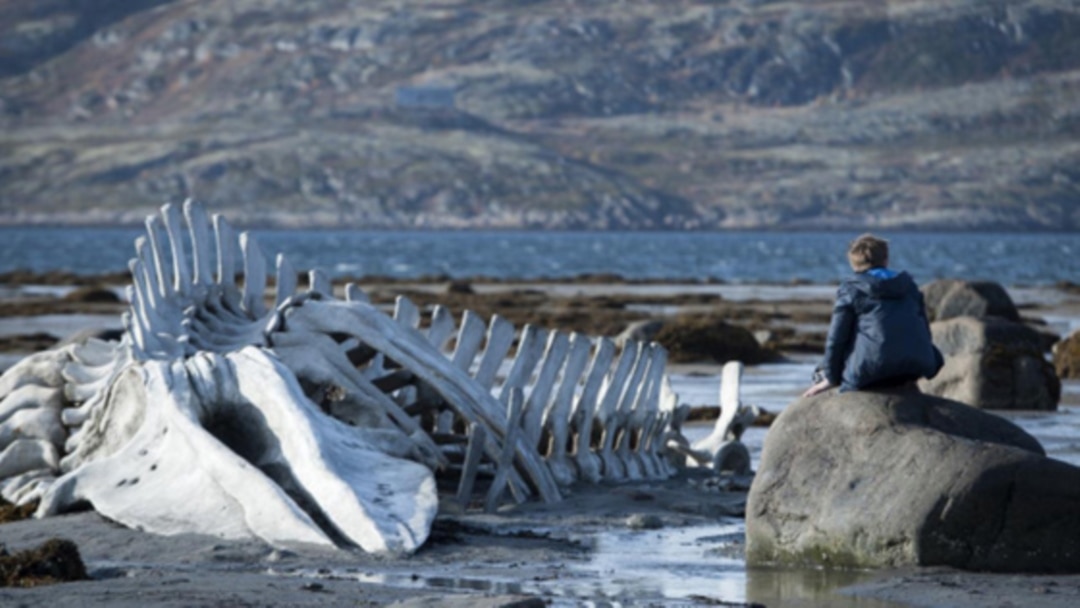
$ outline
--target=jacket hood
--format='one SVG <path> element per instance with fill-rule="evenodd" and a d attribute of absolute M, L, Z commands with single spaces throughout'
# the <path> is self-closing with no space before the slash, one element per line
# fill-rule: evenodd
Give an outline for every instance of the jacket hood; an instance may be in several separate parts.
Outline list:
<path fill-rule="evenodd" d="M 874 297 L 883 299 L 902 298 L 913 288 L 917 289 L 913 279 L 907 272 L 894 273 L 890 271 L 886 272 L 875 272 L 874 270 L 857 273 L 845 281 L 856 289 Z"/>

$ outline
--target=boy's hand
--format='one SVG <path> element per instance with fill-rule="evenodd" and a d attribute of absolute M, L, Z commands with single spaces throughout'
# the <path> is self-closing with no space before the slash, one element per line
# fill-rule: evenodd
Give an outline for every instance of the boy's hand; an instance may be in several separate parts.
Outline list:
<path fill-rule="evenodd" d="M 804 392 L 802 396 L 804 398 L 811 397 L 832 388 L 833 386 L 826 378 L 813 385 Z"/>

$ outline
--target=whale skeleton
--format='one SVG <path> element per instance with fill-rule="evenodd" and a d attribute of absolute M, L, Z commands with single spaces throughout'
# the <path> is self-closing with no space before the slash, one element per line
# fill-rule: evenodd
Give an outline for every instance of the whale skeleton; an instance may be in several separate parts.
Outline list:
<path fill-rule="evenodd" d="M 372 303 L 362 288 L 350 283 L 337 298 L 326 274 L 308 271 L 305 287 L 287 258 L 277 255 L 272 282 L 265 256 L 251 233 L 237 235 L 221 215 L 208 216 L 201 204 L 188 200 L 181 209 L 170 204 L 146 220 L 145 234 L 136 239 L 122 339 L 112 342 L 93 339 L 30 355 L 0 377 L 0 495 L 18 505 L 40 500 L 36 515 L 48 516 L 88 504 L 103 515 L 128 526 L 163 534 L 195 532 L 230 538 L 259 538 L 273 544 L 314 543 L 388 553 L 409 553 L 424 543 L 439 507 L 439 490 L 459 508 L 496 509 L 508 500 L 556 502 L 570 484 L 667 478 L 683 465 L 687 454 L 707 465 L 714 457 L 707 446 L 688 447 L 679 427 L 685 414 L 665 375 L 666 351 L 657 344 L 630 342 L 619 351 L 610 339 L 525 326 L 520 332 L 498 314 L 487 320 L 468 310 L 458 320 L 442 305 L 423 313 L 408 298 L 398 296 L 391 315 Z"/>

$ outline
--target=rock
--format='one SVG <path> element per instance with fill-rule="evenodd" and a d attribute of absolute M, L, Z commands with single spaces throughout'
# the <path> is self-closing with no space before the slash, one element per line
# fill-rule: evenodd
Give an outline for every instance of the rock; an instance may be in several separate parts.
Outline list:
<path fill-rule="evenodd" d="M 1034 331 L 1036 332 L 1040 339 L 1041 351 L 1045 353 L 1050 353 L 1056 344 L 1064 339 L 1061 335 L 1053 331 L 1047 327 L 1045 321 L 1041 320 L 1024 319 L 1023 322 Z"/>
<path fill-rule="evenodd" d="M 1037 441 L 1014 424 L 991 414 L 909 389 L 904 391 L 828 393 L 794 402 L 778 418 L 766 438 L 759 468 L 747 501 L 747 560 L 752 566 L 770 563 L 822 565 L 862 568 L 945 565 L 964 569 L 1015 572 L 1080 572 L 1080 517 L 1080 468 L 1046 457 Z"/>
<path fill-rule="evenodd" d="M 27 519 L 32 516 L 37 506 L 37 502 L 33 502 L 23 505 L 18 505 L 12 504 L 0 497 L 0 523 L 5 523 Z"/>
<path fill-rule="evenodd" d="M 1080 330 L 1074 332 L 1070 335 L 1053 346 L 1053 358 L 1054 366 L 1057 376 L 1061 379 L 1075 379 L 1080 378 Z"/>
<path fill-rule="evenodd" d="M 83 286 L 75 289 L 64 296 L 64 301 L 87 303 L 121 303 L 122 301 L 113 289 L 101 286 Z"/>
<path fill-rule="evenodd" d="M 714 361 L 720 363 L 731 361 L 739 361 L 750 365 L 777 360 L 777 354 L 773 351 L 762 347 L 751 331 L 739 326 L 731 325 L 718 316 L 701 316 L 685 315 L 664 322 L 652 338 L 669 350 L 669 361 L 676 362 Z"/>
<path fill-rule="evenodd" d="M 945 320 L 960 316 L 969 316 L 978 317 L 995 316 L 1014 321 L 1021 320 L 1018 311 L 1007 291 L 998 283 L 986 281 L 969 281 L 954 279 L 942 279 L 930 283 L 922 287 L 928 315 L 931 321 Z"/>
<path fill-rule="evenodd" d="M 467 295 L 476 294 L 470 282 L 466 280 L 451 280 L 446 287 L 446 293 L 451 294 L 458 294 Z"/>
<path fill-rule="evenodd" d="M 53 538 L 46 541 L 39 547 L 12 555 L 0 555 L 0 586 L 15 587 L 30 587 L 48 584 L 88 579 L 84 564 L 75 544 L 71 540 Z"/>
<path fill-rule="evenodd" d="M 1029 327 L 994 317 L 982 319 L 961 317 L 930 324 L 933 340 L 945 357 L 945 365 L 933 379 L 919 381 L 920 389 L 929 394 L 955 400 L 984 409 L 1056 410 L 1061 394 L 1061 385 L 1052 365 L 1044 359 L 1041 338 L 1037 332 Z"/>
<path fill-rule="evenodd" d="M 648 319 L 630 323 L 614 340 L 615 344 L 621 348 L 629 341 L 633 341 L 647 343 L 653 341 L 666 322 L 658 319 Z"/>
<path fill-rule="evenodd" d="M 627 528 L 635 530 L 654 530 L 663 528 L 663 522 L 660 517 L 653 514 L 642 514 L 638 513 L 632 515 L 627 518 L 626 523 Z"/>

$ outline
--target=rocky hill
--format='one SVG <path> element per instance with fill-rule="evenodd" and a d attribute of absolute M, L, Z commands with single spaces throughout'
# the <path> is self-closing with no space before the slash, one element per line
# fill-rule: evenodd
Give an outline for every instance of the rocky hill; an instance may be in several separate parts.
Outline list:
<path fill-rule="evenodd" d="M 242 223 L 305 226 L 629 228 L 777 228 L 1080 229 L 1080 7 L 1072 0 L 640 0 L 390 0 L 295 2 L 280 0 L 0 0 L 0 222 L 133 223 L 164 201 L 196 196 Z"/>

